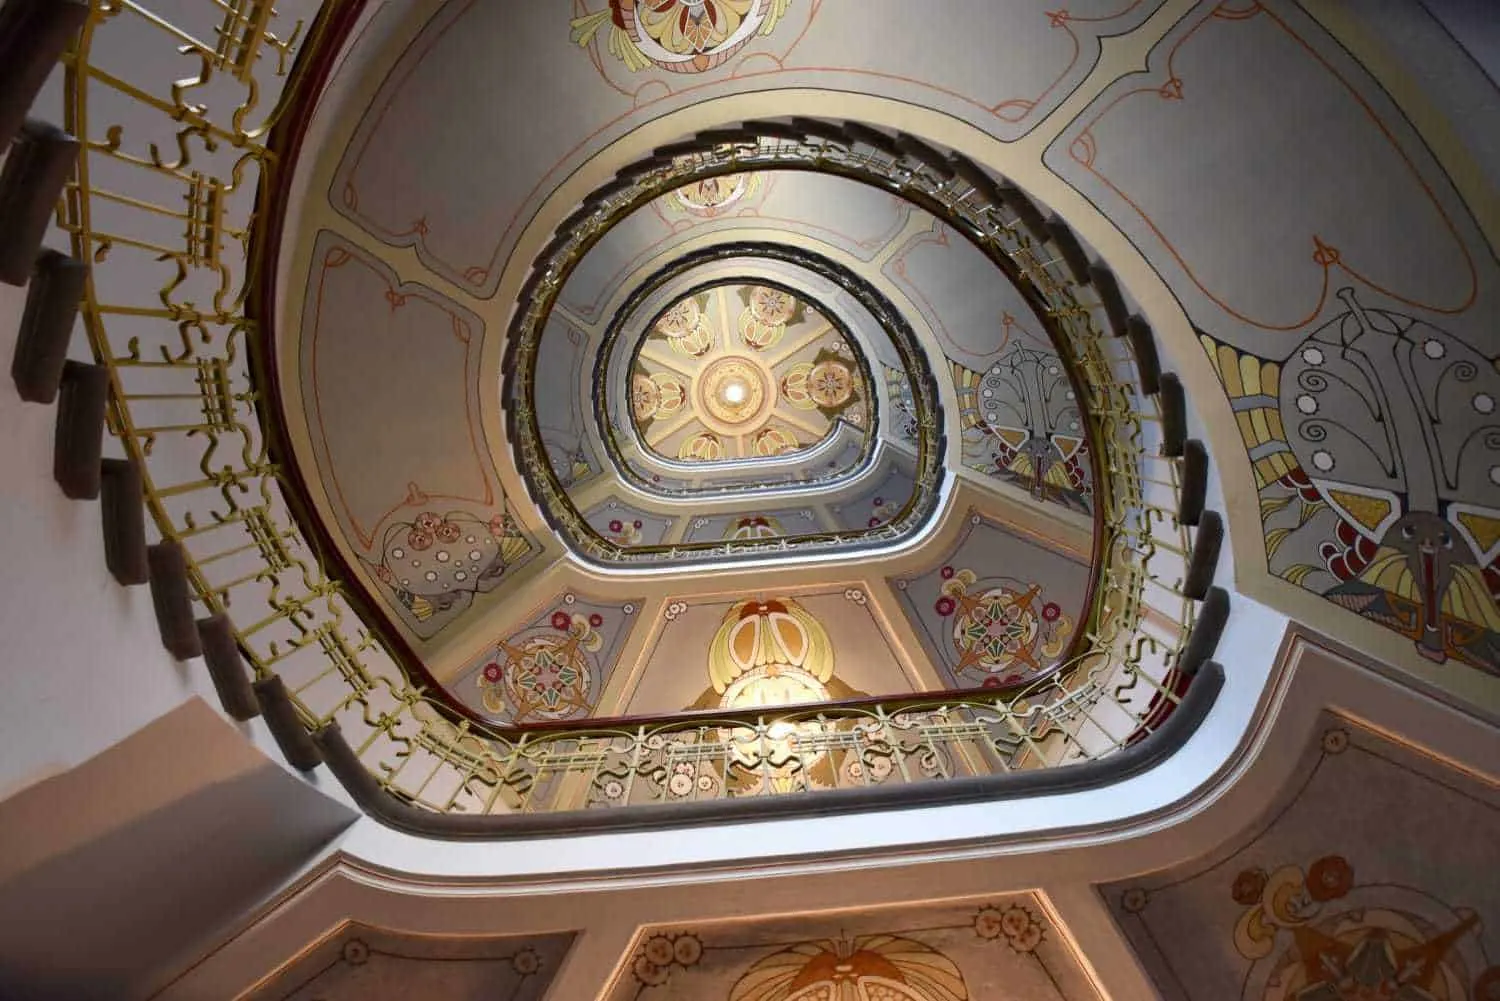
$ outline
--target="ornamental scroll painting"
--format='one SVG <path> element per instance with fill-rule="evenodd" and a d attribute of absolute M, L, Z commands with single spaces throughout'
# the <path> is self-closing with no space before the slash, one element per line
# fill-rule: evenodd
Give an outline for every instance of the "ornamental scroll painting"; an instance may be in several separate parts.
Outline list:
<path fill-rule="evenodd" d="M 1318 858 L 1305 867 L 1288 863 L 1269 872 L 1259 868 L 1245 870 L 1236 877 L 1230 893 L 1245 908 L 1235 928 L 1234 945 L 1239 955 L 1253 963 L 1246 985 L 1247 996 L 1272 1001 L 1359 1001 L 1369 998 L 1433 1001 L 1471 997 L 1479 1001 L 1500 995 L 1500 968 L 1489 966 L 1474 932 L 1481 921 L 1474 911 L 1458 910 L 1423 894 L 1360 884 L 1355 869 L 1347 859 L 1335 855 Z"/>
<path fill-rule="evenodd" d="M 1445 678 L 1460 664 L 1500 677 L 1500 284 L 1495 252 L 1429 147 L 1382 88 L 1301 6 L 1285 0 L 1198 4 L 1167 32 L 1148 57 L 1149 70 L 1121 77 L 1066 129 L 1044 158 L 1130 238 L 1162 276 L 1195 325 L 1236 418 L 1255 482 L 1268 572 L 1401 636 Z"/>
<path fill-rule="evenodd" d="M 379 537 L 375 556 L 365 564 L 409 617 L 418 635 L 431 635 L 471 605 L 477 595 L 488 593 L 510 578 L 506 575 L 540 551 L 526 535 L 507 509 L 485 516 L 461 509 L 445 510 L 437 507 L 420 511 L 409 519 L 390 522 Z"/>
<path fill-rule="evenodd" d="M 941 564 L 923 573 L 891 581 L 902 606 L 949 685 L 955 689 L 1006 688 L 1031 682 L 1051 672 L 1063 659 L 1076 636 L 1088 588 L 1089 570 L 1084 563 L 1018 536 L 974 513 L 967 527 Z"/>
<path fill-rule="evenodd" d="M 1093 481 L 1087 434 L 1074 392 L 1058 355 L 1050 347 L 1041 349 L 1007 332 L 1007 345 L 984 371 L 975 371 L 958 362 L 951 362 L 958 397 L 964 465 L 974 470 L 1024 489 L 1038 500 L 1057 503 L 1077 512 L 1090 513 L 1093 508 Z M 1016 325 L 1007 315 L 1006 328 Z"/>
<path fill-rule="evenodd" d="M 1367 308 L 1352 288 L 1338 292 L 1348 309 L 1314 332 L 1295 355 L 1280 364 L 1222 345 L 1205 335 L 1203 341 L 1239 409 L 1251 412 L 1250 401 L 1278 401 L 1280 420 L 1241 422 L 1260 458 L 1255 464 L 1272 572 L 1411 639 L 1420 655 L 1439 664 L 1451 658 L 1500 676 L 1500 509 L 1500 425 L 1494 414 L 1500 380 L 1494 364 L 1470 346 L 1433 325 L 1392 310 Z"/>
<path fill-rule="evenodd" d="M 1100 888 L 1161 996 L 1169 1001 L 1488 1001 L 1500 997 L 1500 884 L 1490 878 L 1495 837 L 1500 831 L 1500 788 L 1326 713 L 1323 726 L 1288 785 L 1286 799 L 1269 807 L 1265 818 L 1245 843 L 1217 847 L 1210 858 L 1188 860 L 1164 871 Z"/>
<path fill-rule="evenodd" d="M 515 725 L 585 718 L 595 714 L 606 685 L 637 616 L 640 600 L 615 603 L 593 601 L 569 592 L 548 603 L 527 625 L 497 642 L 464 671 L 454 689 L 466 704 L 494 722 Z"/>
<path fill-rule="evenodd" d="M 768 919 L 757 922 L 690 929 L 658 928 L 646 930 L 608 1001 L 978 1001 L 989 998 L 1014 998 L 1026 1001 L 1096 1001 L 1097 994 L 1035 896 L 1026 893 L 915 909 Z"/>

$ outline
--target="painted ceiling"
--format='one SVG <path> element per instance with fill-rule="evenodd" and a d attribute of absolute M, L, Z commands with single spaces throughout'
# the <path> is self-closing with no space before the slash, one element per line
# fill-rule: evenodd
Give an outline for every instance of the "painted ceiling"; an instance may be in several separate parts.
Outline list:
<path fill-rule="evenodd" d="M 866 435 L 872 416 L 864 359 L 823 313 L 793 293 L 767 285 L 732 284 L 716 286 L 677 300 L 655 319 L 630 362 L 631 428 L 657 458 L 689 462 L 742 464 L 779 456 L 804 455 L 831 435 L 840 422 Z"/>
<path fill-rule="evenodd" d="M 709 689 L 707 645 L 653 697 L 655 633 L 668 610 L 859 589 L 898 670 L 866 692 L 968 687 L 1046 672 L 1063 633 L 1080 628 L 1088 585 L 1088 536 L 1098 512 L 1095 457 L 1045 316 L 967 240 L 899 194 L 822 173 L 745 171 L 691 183 L 638 208 L 608 231 L 570 271 L 543 335 L 534 399 L 544 464 L 518 463 L 506 339 L 522 279 L 561 221 L 618 169 L 696 130 L 792 112 L 889 124 L 991 163 L 1064 219 L 1121 278 L 1128 309 L 1147 316 L 1183 377 L 1223 481 L 1239 589 L 1462 698 L 1500 701 L 1500 371 L 1493 193 L 1443 137 L 1357 59 L 1338 16 L 1314 17 L 1292 1 L 1175 3 L 1080 0 L 1064 11 L 970 1 L 933 9 L 885 0 L 850 6 L 809 0 L 723 0 L 707 5 L 572 2 L 569 18 L 546 6 L 431 1 L 382 9 L 365 43 L 379 48 L 360 75 L 340 79 L 325 154 L 311 165 L 277 331 L 287 419 L 320 516 L 396 635 L 469 709 L 499 721 L 687 708 Z M 619 578 L 570 553 L 535 486 L 547 475 L 594 538 L 648 555 L 712 543 L 789 540 L 883 524 L 924 488 L 941 494 L 918 546 L 811 568 L 745 568 L 714 578 L 657 570 Z M 920 473 L 921 397 L 899 351 L 849 287 L 853 276 L 893 306 L 920 347 L 942 423 L 941 484 Z M 546 698 L 517 681 L 531 652 L 561 642 L 571 686 Z M 1027 638 L 964 637 L 963 615 L 999 613 L 999 593 Z M 1012 560 L 959 540 L 993 524 L 1035 550 Z M 738 385 L 760 405 L 741 425 L 715 418 L 707 405 Z M 762 246 L 789 247 L 821 265 L 759 254 Z M 546 82 L 547 102 L 503 99 Z M 734 492 L 772 487 L 755 502 Z"/>
<path fill-rule="evenodd" d="M 611 1001 L 969 1001 L 1001 996 L 1019 1001 L 1096 1001 L 1098 994 L 1036 894 L 1022 893 L 928 907 L 793 917 L 701 927 L 648 927 L 641 931 L 627 967 L 606 997 Z"/>
<path fill-rule="evenodd" d="M 1425 1001 L 1491 998 L 1500 987 L 1500 883 L 1488 878 L 1490 849 L 1500 828 L 1500 792 L 1494 786 L 1329 714 L 1282 797 L 1245 836 L 1214 854 L 1173 868 L 1101 887 L 1101 892 L 1165 1000 L 1172 1001 L 1310 1001 L 1379 998 Z"/>
<path fill-rule="evenodd" d="M 513 1001 L 543 1001 L 572 944 L 574 934 L 460 938 L 410 934 L 349 922 L 305 950 L 298 958 L 248 995 L 255 1001 L 389 1001 L 413 997 L 441 998 L 445 1001 L 476 1001 L 498 997 Z"/>

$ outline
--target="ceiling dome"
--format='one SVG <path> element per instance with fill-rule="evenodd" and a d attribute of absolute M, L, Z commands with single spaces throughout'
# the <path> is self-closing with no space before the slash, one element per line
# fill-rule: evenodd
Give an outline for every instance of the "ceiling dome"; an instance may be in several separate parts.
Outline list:
<path fill-rule="evenodd" d="M 537 503 L 577 557 L 602 567 L 750 559 L 797 560 L 813 545 L 818 555 L 901 543 L 926 526 L 937 508 L 945 480 L 942 409 L 928 350 L 906 318 L 874 283 L 825 255 L 795 244 L 730 240 L 674 255 L 670 237 L 650 263 L 639 262 L 640 216 L 662 219 L 687 206 L 702 212 L 711 188 L 717 203 L 771 183 L 758 172 L 677 184 L 617 218 L 590 244 L 540 266 L 567 272 L 544 322 L 520 320 L 504 390 L 518 464 Z M 825 196 L 834 193 L 814 175 L 791 175 L 779 182 L 793 191 L 805 180 Z M 810 203 L 806 215 L 813 226 L 829 220 Z M 607 315 L 594 320 L 587 304 L 603 301 Z M 848 192 L 863 185 L 834 181 Z M 619 276 L 621 256 L 632 271 Z"/>
<path fill-rule="evenodd" d="M 649 455 L 668 460 L 738 464 L 779 456 L 803 455 L 829 438 L 843 424 L 857 430 L 862 440 L 872 422 L 871 385 L 864 357 L 822 312 L 790 291 L 765 284 L 726 284 L 707 288 L 676 300 L 649 325 L 649 334 L 638 343 L 630 362 L 631 428 Z"/>

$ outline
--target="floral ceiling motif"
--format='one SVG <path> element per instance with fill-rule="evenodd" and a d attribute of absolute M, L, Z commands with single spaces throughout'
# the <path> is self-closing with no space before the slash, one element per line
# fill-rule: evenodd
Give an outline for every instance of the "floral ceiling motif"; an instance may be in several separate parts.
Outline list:
<path fill-rule="evenodd" d="M 1500 891 L 1494 881 L 1474 877 L 1490 870 L 1488 855 L 1500 822 L 1500 794 L 1494 786 L 1331 716 L 1301 765 L 1294 797 L 1244 843 L 1166 871 L 1101 888 L 1162 994 L 1169 1001 L 1357 1001 L 1368 999 L 1399 1001 L 1485 1001 L 1500 996 Z"/>
<path fill-rule="evenodd" d="M 871 423 L 871 395 L 860 353 L 826 315 L 787 290 L 760 284 L 726 284 L 689 294 L 671 304 L 657 317 L 638 349 L 630 367 L 631 418 L 648 452 L 667 460 L 698 462 L 765 459 L 807 451 L 827 439 L 841 424 L 867 433 Z"/>
<path fill-rule="evenodd" d="M 675 73 L 700 73 L 723 64 L 757 35 L 770 35 L 791 0 L 610 0 L 606 9 L 572 19 L 572 41 L 586 48 L 606 24 L 610 25 L 607 51 L 634 72 L 653 66 Z"/>
<path fill-rule="evenodd" d="M 1098 996 L 1033 894 L 1017 894 L 971 902 L 862 914 L 851 913 L 696 928 L 650 928 L 642 935 L 626 973 L 609 995 L 610 1001 L 947 1001 L 1000 997 L 1040 1001 L 1092 1001 Z"/>
<path fill-rule="evenodd" d="M 1151 52 L 1148 72 L 1127 75 L 1106 89 L 1049 150 L 1045 161 L 1119 225 L 1168 282 L 1187 312 L 1234 412 L 1255 488 L 1267 572 L 1406 638 L 1439 682 L 1472 668 L 1500 678 L 1500 366 L 1494 334 L 1500 271 L 1473 217 L 1417 132 L 1370 74 L 1295 3 L 1271 0 L 1257 4 L 1201 3 L 1184 15 Z M 1208 161 L 1195 140 L 1210 129 L 1218 138 Z M 1231 201 L 1234 209 L 1209 228 L 1200 221 Z M 1222 108 L 1235 106 L 1240 128 L 1224 129 Z M 1326 171 L 1334 161 L 1358 167 Z"/>
<path fill-rule="evenodd" d="M 512 1001 L 540 1001 L 546 996 L 576 936 L 571 932 L 543 935 L 480 937 L 417 935 L 349 922 L 326 937 L 249 995 L 255 1001 L 390 1001 L 402 998 L 431 996 L 458 999 L 499 996 Z"/>
<path fill-rule="evenodd" d="M 641 601 L 603 602 L 566 592 L 544 605 L 525 625 L 497 641 L 463 671 L 453 688 L 464 703 L 493 722 L 518 726 L 594 716 L 636 618 Z"/>
<path fill-rule="evenodd" d="M 1075 638 L 1085 608 L 1089 571 L 1083 563 L 1010 533 L 1003 526 L 974 514 L 950 553 L 939 566 L 924 573 L 895 579 L 892 583 L 901 603 L 948 684 L 955 688 L 996 688 L 1025 684 L 1052 672 L 1064 659 Z"/>

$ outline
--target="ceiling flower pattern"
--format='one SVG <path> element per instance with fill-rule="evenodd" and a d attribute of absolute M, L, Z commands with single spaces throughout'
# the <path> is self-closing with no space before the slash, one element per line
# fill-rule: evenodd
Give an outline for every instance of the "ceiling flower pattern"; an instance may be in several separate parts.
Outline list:
<path fill-rule="evenodd" d="M 709 219 L 721 216 L 733 205 L 754 195 L 760 189 L 762 174 L 752 172 L 706 178 L 683 186 L 670 193 L 664 200 L 665 208 L 681 212 L 692 217 Z"/>
<path fill-rule="evenodd" d="M 793 454 L 818 446 L 843 424 L 868 434 L 872 396 L 862 357 L 838 327 L 819 310 L 787 290 L 763 284 L 725 284 L 698 291 L 673 302 L 655 320 L 631 363 L 631 419 L 647 451 L 661 458 L 690 462 L 764 459 Z"/>
<path fill-rule="evenodd" d="M 737 53 L 757 35 L 769 35 L 784 14 L 791 0 L 609 0 L 608 8 L 572 19 L 572 41 L 587 48 L 607 23 L 610 27 L 607 44 L 609 53 L 634 72 L 654 67 L 676 73 L 700 73 L 720 65 Z"/>
<path fill-rule="evenodd" d="M 486 517 L 462 510 L 444 511 L 427 510 L 419 513 L 410 521 L 395 521 L 384 530 L 376 559 L 368 563 L 371 573 L 409 616 L 418 633 L 427 633 L 467 607 L 476 595 L 495 589 L 508 572 L 533 556 L 537 551 L 508 512 L 502 511 Z"/>
<path fill-rule="evenodd" d="M 456 690 L 465 703 L 493 722 L 519 726 L 593 716 L 633 623 L 640 599 L 622 603 L 596 602 L 567 591 L 542 607 L 529 622 L 495 642 L 464 671 Z"/>

